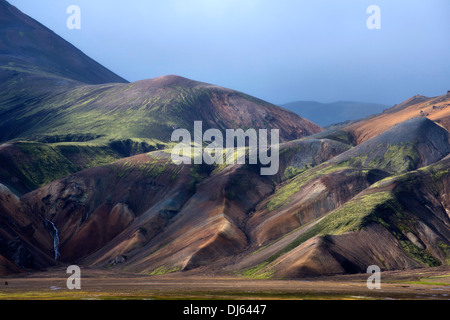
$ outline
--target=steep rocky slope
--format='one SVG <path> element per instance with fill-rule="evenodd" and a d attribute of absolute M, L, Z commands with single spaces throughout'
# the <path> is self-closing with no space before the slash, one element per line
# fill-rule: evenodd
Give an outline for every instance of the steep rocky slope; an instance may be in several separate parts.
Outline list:
<path fill-rule="evenodd" d="M 22 197 L 19 203 L 29 209 L 30 214 L 43 217 L 54 223 L 59 232 L 60 244 L 58 248 L 61 257 L 53 263 L 66 262 L 80 262 L 97 266 L 118 265 L 141 272 L 153 272 L 157 270 L 186 270 L 209 264 L 213 261 L 231 257 L 248 247 L 246 223 L 257 204 L 274 191 L 276 183 L 287 178 L 284 174 L 272 177 L 261 177 L 258 165 L 209 166 L 205 165 L 176 165 L 171 162 L 169 153 L 156 151 L 121 160 L 112 164 L 79 172 L 51 183 Z M 330 140 L 307 139 L 281 144 L 280 166 L 290 172 L 301 170 L 324 161 L 349 148 L 341 143 Z M 301 161 L 299 154 L 307 155 L 308 162 Z"/>

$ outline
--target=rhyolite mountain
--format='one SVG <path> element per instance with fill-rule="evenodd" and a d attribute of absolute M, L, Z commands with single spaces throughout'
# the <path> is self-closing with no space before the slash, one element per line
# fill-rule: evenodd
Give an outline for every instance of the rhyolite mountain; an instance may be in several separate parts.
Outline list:
<path fill-rule="evenodd" d="M 426 97 L 421 95 L 417 95 L 406 100 L 386 110 L 379 114 L 371 116 L 344 127 L 342 129 L 350 133 L 358 144 L 370 139 L 384 132 L 398 124 L 407 120 L 421 117 L 425 117 L 435 122 L 450 131 L 450 89 L 447 93 L 436 97 Z"/>
<path fill-rule="evenodd" d="M 448 131 L 427 118 L 428 117 L 420 117 L 404 121 L 385 132 L 371 139 L 360 144 L 349 151 L 336 157 L 331 161 L 335 163 L 346 164 L 350 164 L 353 166 L 372 167 L 376 167 L 395 174 L 406 172 L 435 163 L 450 153 L 449 144 L 448 146 L 449 136 Z"/>
<path fill-rule="evenodd" d="M 203 129 L 217 128 L 223 131 L 228 128 L 280 129 L 281 141 L 296 139 L 322 131 L 319 126 L 289 111 L 243 93 L 173 75 L 129 83 L 91 59 L 51 31 L 4 1 L 0 1 L 0 143 L 5 143 L 0 150 L 0 158 L 3 164 L 0 170 L 0 182 L 6 185 L 17 194 L 23 194 L 56 179 L 80 170 L 110 163 L 121 158 L 164 148 L 171 142 L 171 135 L 175 128 L 193 129 L 194 121 L 203 121 Z"/>
<path fill-rule="evenodd" d="M 448 95 L 434 98 L 416 97 L 386 111 L 337 130 L 326 130 L 288 111 L 242 93 L 176 76 L 168 76 L 131 83 L 124 82 L 102 68 L 102 77 L 94 79 L 73 64 L 61 63 L 69 69 L 64 73 L 51 63 L 60 64 L 36 44 L 26 64 L 37 67 L 0 66 L 0 140 L 0 275 L 40 270 L 68 264 L 155 275 L 182 272 L 187 274 L 232 275 L 255 278 L 296 278 L 334 274 L 365 272 L 370 265 L 377 265 L 383 270 L 397 270 L 450 264 L 450 144 L 446 118 Z M 279 172 L 272 176 L 260 176 L 261 164 L 203 165 L 173 164 L 170 154 L 170 133 L 177 127 L 191 129 L 195 120 L 202 120 L 205 128 L 279 128 L 281 136 Z M 34 22 L 1 0 L 1 10 L 15 10 L 8 17 L 11 31 L 17 20 Z"/>
<path fill-rule="evenodd" d="M 109 163 L 120 158 L 164 148 L 171 142 L 171 134 L 177 128 L 184 128 L 193 131 L 194 121 L 202 121 L 204 130 L 211 128 L 218 128 L 224 132 L 228 128 L 280 129 L 280 140 L 286 141 L 302 137 L 322 131 L 320 127 L 293 113 L 239 92 L 174 76 L 166 76 L 155 79 L 141 81 L 129 84 L 81 85 L 49 93 L 36 92 L 32 85 L 19 89 L 14 85 L 13 91 L 6 91 L 0 99 L 0 115 L 3 119 L 0 123 L 0 141 L 9 142 L 11 146 L 0 149 L 0 156 L 8 166 L 8 171 L 13 174 L 8 181 L 0 180 L 18 190 L 21 188 L 29 191 L 50 181 L 55 175 L 53 162 L 59 168 L 57 172 L 76 172 L 72 168 L 82 169 Z M 12 180 L 21 179 L 21 175 L 26 179 L 26 186 L 20 186 Z M 28 159 L 26 164 L 15 161 L 16 157 Z M 12 100 L 9 95 L 16 97 Z"/>
<path fill-rule="evenodd" d="M 25 262 L 16 257 L 16 261 L 38 269 L 61 263 L 77 263 L 86 266 L 130 271 L 149 274 L 161 274 L 182 271 L 213 274 L 236 274 L 258 278 L 293 278 L 340 273 L 364 272 L 368 265 L 375 264 L 386 270 L 435 266 L 449 263 L 450 218 L 448 214 L 449 158 L 445 153 L 436 153 L 430 158 L 428 149 L 420 147 L 438 136 L 443 148 L 449 148 L 448 132 L 429 119 L 417 119 L 414 124 L 408 121 L 386 132 L 380 139 L 374 138 L 374 153 L 370 161 L 348 161 L 361 148 L 338 141 L 343 137 L 334 132 L 322 133 L 322 138 L 311 137 L 283 143 L 280 148 L 280 173 L 273 177 L 260 176 L 258 165 L 211 166 L 207 165 L 174 165 L 166 151 L 156 151 L 123 159 L 108 165 L 79 172 L 58 180 L 18 198 L 3 187 L 2 205 L 15 220 L 5 222 L 10 230 L 5 252 L 13 252 L 17 242 L 29 253 Z M 399 148 L 397 152 L 407 165 L 397 172 L 384 161 L 390 152 L 388 146 L 406 145 L 418 138 L 422 139 L 415 145 L 418 158 L 427 160 L 409 163 L 410 150 Z M 59 260 L 53 261 L 52 226 L 45 221 L 52 221 L 59 232 Z M 19 241 L 11 235 L 20 234 L 20 225 L 34 241 L 24 239 Z M 41 218 L 15 226 L 12 222 L 23 219 L 22 215 Z M 12 257 L 5 254 L 9 270 L 18 265 Z M 28 247 L 31 242 L 37 249 Z"/>

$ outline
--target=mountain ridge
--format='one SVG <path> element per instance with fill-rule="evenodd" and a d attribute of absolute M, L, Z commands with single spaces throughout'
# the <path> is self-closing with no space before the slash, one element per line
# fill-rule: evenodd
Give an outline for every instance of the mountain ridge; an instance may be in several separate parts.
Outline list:
<path fill-rule="evenodd" d="M 0 171 L 0 181 L 18 194 L 24 194 L 54 180 L 83 169 L 109 164 L 121 158 L 165 148 L 172 144 L 171 135 L 176 128 L 183 128 L 193 131 L 194 121 L 202 121 L 204 130 L 214 128 L 224 131 L 229 128 L 280 129 L 280 141 L 296 139 L 322 131 L 319 126 L 287 110 L 241 92 L 173 75 L 164 76 L 129 83 L 106 69 L 45 27 L 6 2 L 1 0 L 0 20 L 0 75 L 0 143 L 6 143 L 8 147 L 0 148 L 0 158 L 4 164 Z"/>
<path fill-rule="evenodd" d="M 390 107 L 384 104 L 363 102 L 347 101 L 338 101 L 330 103 L 323 103 L 315 101 L 296 101 L 288 103 L 281 104 L 281 106 L 298 114 L 318 124 L 323 127 L 325 127 L 347 121 L 352 121 L 361 119 L 373 114 L 377 114 Z"/>
<path fill-rule="evenodd" d="M 0 275 L 29 272 L 73 264 L 85 267 L 152 275 L 175 273 L 219 276 L 230 275 L 259 279 L 294 279 L 310 276 L 366 272 L 368 265 L 377 264 L 381 270 L 399 270 L 450 264 L 450 149 L 447 107 L 450 94 L 433 98 L 416 96 L 384 112 L 336 130 L 327 130 L 287 110 L 237 91 L 172 75 L 134 82 L 89 84 L 82 81 L 99 81 L 112 75 L 107 71 L 100 77 L 85 72 L 69 62 L 69 73 L 58 71 L 58 65 L 46 65 L 45 50 L 36 45 L 30 59 L 9 61 L 6 53 L 0 71 L 0 162 Z M 193 121 L 204 121 L 204 129 L 280 129 L 279 172 L 272 176 L 260 176 L 261 164 L 201 165 L 172 163 L 170 145 L 171 132 L 178 128 L 192 129 Z M 76 54 L 79 63 L 86 58 Z M 19 40 L 22 35 L 16 31 L 14 36 Z"/>
<path fill-rule="evenodd" d="M 435 122 L 448 130 L 450 129 L 450 90 L 447 93 L 440 96 L 432 97 L 427 97 L 420 95 L 414 96 L 386 110 L 382 113 L 362 119 L 344 127 L 341 129 L 351 133 L 358 144 L 370 139 L 388 130 L 394 126 L 409 119 L 425 117 Z"/>
<path fill-rule="evenodd" d="M 3 67 L 16 68 L 23 68 L 32 72 L 47 73 L 53 74 L 59 77 L 65 78 L 85 83 L 94 84 L 113 82 L 128 82 L 85 55 L 85 54 L 37 21 L 24 14 L 5 0 L 0 0 L 0 63 Z M 38 44 L 40 46 L 38 50 L 35 49 Z"/>

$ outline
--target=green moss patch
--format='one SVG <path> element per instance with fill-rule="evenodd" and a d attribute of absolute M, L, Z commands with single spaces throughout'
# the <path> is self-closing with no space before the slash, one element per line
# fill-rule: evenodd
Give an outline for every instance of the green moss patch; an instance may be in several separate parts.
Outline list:
<path fill-rule="evenodd" d="M 70 161 L 57 149 L 45 144 L 21 142 L 15 145 L 19 150 L 25 154 L 26 158 L 21 161 L 13 161 L 14 169 L 23 180 L 33 189 L 37 188 L 48 183 L 68 175 L 80 169 Z"/>
<path fill-rule="evenodd" d="M 164 266 L 162 266 L 155 269 L 149 273 L 147 273 L 151 276 L 159 275 L 163 275 L 173 273 L 181 270 L 182 269 L 180 266 L 170 267 Z"/>
<path fill-rule="evenodd" d="M 281 186 L 275 193 L 267 204 L 266 207 L 268 211 L 273 211 L 278 209 L 289 203 L 289 198 L 301 189 L 305 185 L 311 181 L 323 175 L 329 174 L 341 170 L 349 169 L 344 166 L 339 166 L 322 165 L 308 170 L 303 173 L 299 174 L 290 180 L 281 185 Z"/>

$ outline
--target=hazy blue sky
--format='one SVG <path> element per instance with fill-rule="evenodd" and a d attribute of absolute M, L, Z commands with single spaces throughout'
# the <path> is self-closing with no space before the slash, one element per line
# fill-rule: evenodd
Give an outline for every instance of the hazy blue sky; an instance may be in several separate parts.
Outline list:
<path fill-rule="evenodd" d="M 298 100 L 314 100 L 322 102 L 345 100 L 376 102 L 391 104 L 398 103 L 416 94 L 431 96 L 441 95 L 450 89 L 450 0 L 444 0 L 184 0 L 131 0 L 125 1 L 99 0 L 7 0 L 12 4 L 48 27 L 96 60 L 130 81 L 152 78 L 168 74 L 174 74 L 239 90 L 277 104 Z M 66 25 L 67 16 L 66 10 L 69 5 L 78 5 L 81 9 L 81 30 L 69 30 Z M 378 5 L 381 9 L 381 30 L 369 30 L 365 24 L 369 16 L 366 12 L 369 5 Z"/>

